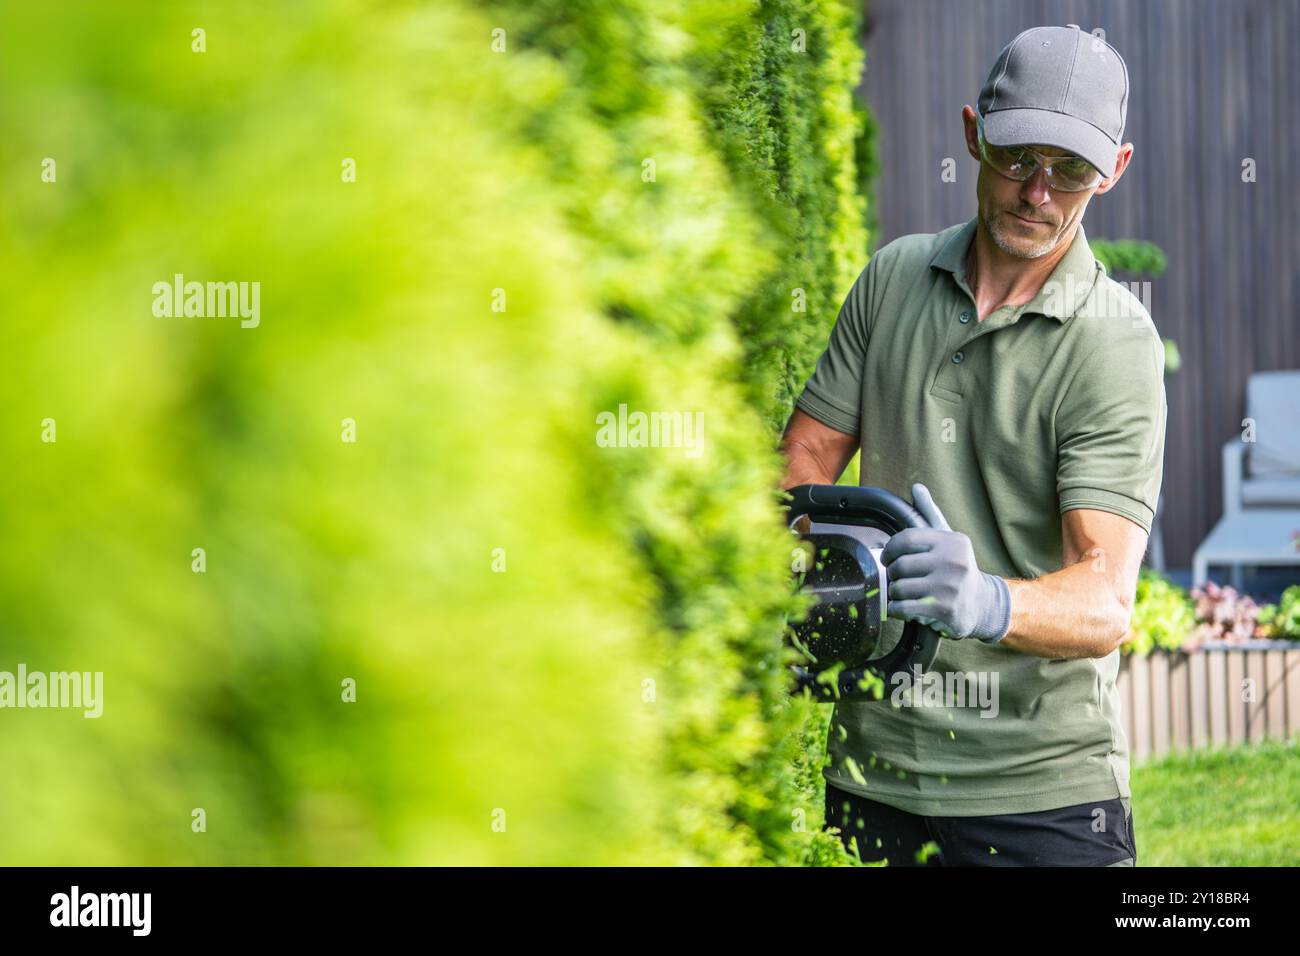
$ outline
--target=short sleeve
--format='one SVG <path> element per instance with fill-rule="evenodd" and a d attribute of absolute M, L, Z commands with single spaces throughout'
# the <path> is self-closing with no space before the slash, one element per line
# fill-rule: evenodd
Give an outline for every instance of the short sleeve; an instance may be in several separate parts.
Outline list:
<path fill-rule="evenodd" d="M 858 435 L 861 415 L 862 378 L 864 371 L 876 260 L 874 256 L 857 278 L 844 300 L 826 346 L 796 403 L 797 407 L 829 427 L 851 435 Z"/>
<path fill-rule="evenodd" d="M 1163 377 L 1163 348 L 1153 326 L 1146 325 L 1136 330 L 1125 329 L 1092 352 L 1073 377 L 1056 415 L 1057 452 L 1057 487 L 1061 513 L 1077 508 L 1091 508 L 1127 517 L 1150 534 L 1161 486 L 1167 409 Z"/>

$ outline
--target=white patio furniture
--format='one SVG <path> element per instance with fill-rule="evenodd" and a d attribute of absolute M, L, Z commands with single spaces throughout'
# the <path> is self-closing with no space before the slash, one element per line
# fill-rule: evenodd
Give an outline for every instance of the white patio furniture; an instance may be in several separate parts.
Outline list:
<path fill-rule="evenodd" d="M 1300 552 L 1292 536 L 1300 534 L 1300 510 L 1260 509 L 1226 514 L 1196 550 L 1193 559 L 1193 585 L 1205 583 L 1210 565 L 1225 565 L 1231 568 L 1231 584 L 1240 590 L 1242 583 L 1241 568 L 1245 565 L 1300 565 Z"/>
<path fill-rule="evenodd" d="M 1210 565 L 1230 565 L 1233 585 L 1240 587 L 1243 565 L 1300 565 L 1300 437 L 1300 369 L 1254 373 L 1247 384 L 1246 419 L 1242 434 L 1228 441 L 1222 448 L 1224 511 L 1222 518 L 1196 550 L 1193 559 L 1193 585 L 1204 583 Z"/>

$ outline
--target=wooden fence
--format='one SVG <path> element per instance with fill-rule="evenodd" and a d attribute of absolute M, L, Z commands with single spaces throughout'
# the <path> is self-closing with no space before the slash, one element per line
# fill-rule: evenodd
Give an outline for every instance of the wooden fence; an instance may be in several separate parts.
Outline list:
<path fill-rule="evenodd" d="M 1124 656 L 1117 683 L 1121 699 L 1121 714 L 1133 764 L 1169 753 L 1213 746 L 1286 739 L 1300 736 L 1300 643 L 1279 641 L 1258 641 L 1245 645 L 1210 645 L 1193 652 L 1154 650 L 1148 657 Z"/>

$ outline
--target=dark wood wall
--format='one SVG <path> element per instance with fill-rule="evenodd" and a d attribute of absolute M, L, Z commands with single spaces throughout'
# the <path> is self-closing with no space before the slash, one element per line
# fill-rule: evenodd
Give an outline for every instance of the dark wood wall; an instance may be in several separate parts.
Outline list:
<path fill-rule="evenodd" d="M 880 166 L 874 199 L 880 244 L 907 233 L 936 231 L 975 215 L 975 164 L 963 147 L 960 110 L 977 102 L 978 93 L 1000 49 L 1027 26 L 1079 24 L 1086 32 L 1100 27 L 1128 64 L 1131 90 L 1124 139 L 1136 144 L 1133 162 L 1115 191 L 1092 200 L 1083 222 L 1089 236 L 1153 240 L 1168 253 L 1169 270 L 1151 286 L 1150 309 L 1160 333 L 1177 341 L 1184 366 L 1167 380 L 1169 418 L 1165 461 L 1163 526 L 1169 567 L 1189 568 L 1192 551 L 1221 515 L 1220 446 L 1240 430 L 1246 380 L 1252 371 L 1300 367 L 1300 305 L 1297 260 L 1300 244 L 1300 0 L 868 0 L 864 25 L 866 64 L 862 92 L 879 127 L 877 144 Z M 957 159 L 957 182 L 945 183 L 939 178 L 944 157 Z M 1242 161 L 1255 159 L 1257 182 L 1242 182 Z"/>

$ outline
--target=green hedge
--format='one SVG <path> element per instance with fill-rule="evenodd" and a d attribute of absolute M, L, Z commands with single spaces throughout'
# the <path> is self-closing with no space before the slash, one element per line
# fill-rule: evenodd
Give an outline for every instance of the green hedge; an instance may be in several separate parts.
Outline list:
<path fill-rule="evenodd" d="M 13 320 L 0 364 L 0 454 L 12 465 L 1 501 L 0 618 L 7 623 L 0 668 L 104 671 L 104 717 L 53 710 L 1 711 L 0 756 L 12 785 L 0 788 L 0 863 L 216 863 L 725 864 L 845 861 L 834 838 L 821 832 L 820 765 L 826 714 L 783 693 L 781 623 L 790 610 L 788 540 L 778 525 L 776 435 L 866 254 L 857 157 L 871 154 L 850 92 L 860 69 L 854 4 L 713 2 L 368 4 L 319 0 L 295 5 L 185 3 L 15 8 L 0 38 L 6 202 L 0 206 L 0 289 Z M 198 281 L 260 281 L 261 323 L 153 316 L 151 286 L 179 273 Z M 704 451 L 598 446 L 597 415 L 629 409 L 704 413 Z M 57 159 L 57 182 L 41 181 L 43 158 Z M 45 418 L 57 421 L 57 442 L 40 441 Z M 193 28 L 205 29 L 206 52 L 192 51 Z M 193 548 L 205 549 L 206 573 L 193 571 Z"/>

